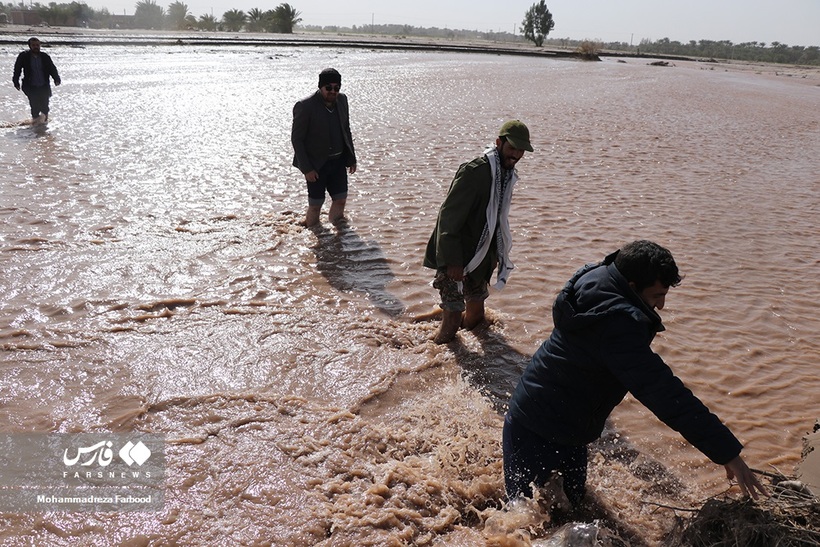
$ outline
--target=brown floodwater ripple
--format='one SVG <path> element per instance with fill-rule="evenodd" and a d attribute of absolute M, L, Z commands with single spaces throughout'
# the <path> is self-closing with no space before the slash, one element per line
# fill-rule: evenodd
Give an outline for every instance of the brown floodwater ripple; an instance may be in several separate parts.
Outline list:
<path fill-rule="evenodd" d="M 16 124 L 26 117 L 25 97 L 8 85 L 0 90 L 0 264 L 0 433 L 125 432 L 166 435 L 165 506 L 154 513 L 0 513 L 3 545 L 424 545 L 531 544 L 529 530 L 544 535 L 551 524 L 535 507 L 505 513 L 500 440 L 505 401 L 533 352 L 549 334 L 552 298 L 576 269 L 637 238 L 653 239 L 671 249 L 686 279 L 669 294 L 663 315 L 667 329 L 653 347 L 745 444 L 744 455 L 752 467 L 792 472 L 800 456 L 801 440 L 820 415 L 818 288 L 820 189 L 820 78 L 815 71 L 798 78 L 697 62 L 657 68 L 640 61 L 588 63 L 513 56 L 300 47 L 144 46 L 51 47 L 62 76 L 47 128 Z M 430 342 L 437 324 L 410 320 L 433 309 L 437 297 L 421 259 L 440 204 L 458 165 L 479 155 L 509 117 L 528 123 L 536 151 L 522 158 L 511 215 L 515 269 L 505 290 L 489 297 L 491 325 L 443 347 Z M 592 452 L 589 485 L 630 536 L 656 544 L 674 523 L 674 514 L 653 504 L 694 506 L 729 486 L 722 472 L 629 397 L 614 413 L 606 441 Z M 290 128 L 293 102 L 315 90 L 318 72 L 328 65 L 342 72 L 359 160 L 351 185 L 348 224 L 307 230 L 298 225 L 305 206 L 304 181 L 291 164 Z M 19 48 L 2 46 L 0 64 L 11 66 Z"/>

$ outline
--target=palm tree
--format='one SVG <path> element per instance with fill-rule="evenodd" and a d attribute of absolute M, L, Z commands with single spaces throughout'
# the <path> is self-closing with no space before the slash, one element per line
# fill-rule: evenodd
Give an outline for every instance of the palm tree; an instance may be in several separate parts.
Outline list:
<path fill-rule="evenodd" d="M 135 7 L 134 23 L 137 28 L 152 29 L 161 28 L 165 13 L 163 8 L 156 4 L 155 0 L 140 0 Z"/>
<path fill-rule="evenodd" d="M 245 24 L 247 19 L 245 13 L 241 10 L 233 9 L 224 13 L 222 17 L 222 22 L 227 31 L 236 32 L 240 31 Z"/>
<path fill-rule="evenodd" d="M 292 33 L 295 26 L 302 20 L 299 16 L 302 14 L 288 3 L 283 3 L 276 7 L 274 11 L 278 32 L 285 33 Z"/>
<path fill-rule="evenodd" d="M 262 25 L 265 31 L 275 33 L 279 32 L 279 25 L 275 10 L 268 10 L 263 13 L 262 20 Z"/>
<path fill-rule="evenodd" d="M 167 16 L 168 28 L 176 30 L 184 30 L 188 25 L 186 18 L 189 14 L 188 6 L 185 4 L 177 0 L 172 3 L 168 6 Z"/>
<path fill-rule="evenodd" d="M 202 30 L 212 31 L 216 30 L 217 22 L 213 15 L 208 14 L 200 16 L 197 26 Z"/>
<path fill-rule="evenodd" d="M 246 28 L 248 32 L 260 32 L 264 30 L 264 26 L 265 12 L 258 8 L 254 8 L 249 11 L 247 18 L 248 24 L 247 22 Z"/>

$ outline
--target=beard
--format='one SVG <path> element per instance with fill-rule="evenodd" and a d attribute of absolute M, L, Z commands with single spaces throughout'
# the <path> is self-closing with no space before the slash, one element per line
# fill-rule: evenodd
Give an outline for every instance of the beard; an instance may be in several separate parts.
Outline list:
<path fill-rule="evenodd" d="M 505 154 L 503 150 L 500 151 L 501 167 L 506 170 L 513 170 L 518 161 L 518 158 Z"/>

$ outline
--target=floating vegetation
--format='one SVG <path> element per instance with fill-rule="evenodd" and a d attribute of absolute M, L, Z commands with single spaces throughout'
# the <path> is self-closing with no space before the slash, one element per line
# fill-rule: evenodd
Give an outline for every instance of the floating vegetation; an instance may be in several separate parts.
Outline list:
<path fill-rule="evenodd" d="M 783 475 L 755 471 L 771 479 L 769 487 L 771 496 L 758 501 L 733 499 L 727 496 L 710 499 L 689 518 L 680 518 L 676 527 L 664 543 L 666 547 L 688 547 L 715 546 L 738 547 L 801 547 L 820 546 L 820 500 L 803 483 Z"/>

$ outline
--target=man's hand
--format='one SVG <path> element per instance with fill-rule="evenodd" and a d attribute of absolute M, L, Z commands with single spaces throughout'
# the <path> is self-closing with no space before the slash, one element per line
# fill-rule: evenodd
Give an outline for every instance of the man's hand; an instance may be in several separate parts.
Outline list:
<path fill-rule="evenodd" d="M 13 82 L 15 89 L 19 91 L 20 90 L 20 86 L 19 82 Z"/>
<path fill-rule="evenodd" d="M 758 499 L 758 493 L 769 497 L 768 492 L 760 483 L 754 474 L 744 461 L 740 455 L 739 455 L 725 465 L 726 475 L 729 480 L 736 479 L 743 495 L 750 496 L 754 499 Z"/>
<path fill-rule="evenodd" d="M 464 266 L 454 266 L 452 265 L 447 267 L 447 276 L 451 279 L 458 282 L 463 280 L 464 276 Z"/>
<path fill-rule="evenodd" d="M 318 172 L 314 170 L 307 172 L 306 174 L 305 172 L 305 178 L 307 182 L 311 183 L 316 182 L 319 178 Z"/>
<path fill-rule="evenodd" d="M 350 175 L 354 174 L 356 171 L 356 164 L 352 164 L 348 169 Z"/>

